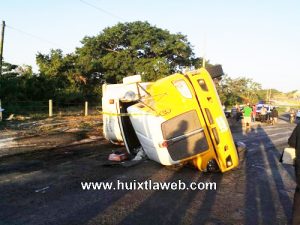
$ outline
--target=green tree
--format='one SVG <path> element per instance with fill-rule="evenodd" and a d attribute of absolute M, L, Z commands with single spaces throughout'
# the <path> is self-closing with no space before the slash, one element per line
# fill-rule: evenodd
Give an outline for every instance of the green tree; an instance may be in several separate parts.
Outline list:
<path fill-rule="evenodd" d="M 77 66 L 77 56 L 74 54 L 70 54 L 64 55 L 60 49 L 51 50 L 49 54 L 43 55 L 45 54 L 38 53 L 36 57 L 36 61 L 39 67 L 41 77 L 45 77 L 44 81 L 46 81 L 49 86 L 53 88 L 52 92 L 52 97 L 56 98 L 62 101 L 74 101 L 83 100 L 84 96 L 82 96 L 82 88 L 86 83 L 86 78 L 82 75 Z"/>
<path fill-rule="evenodd" d="M 180 33 L 176 34 L 172 34 L 168 31 L 151 25 L 147 22 L 142 22 L 138 21 L 129 23 L 120 23 L 112 27 L 105 28 L 99 35 L 92 37 L 85 37 L 82 41 L 83 47 L 77 48 L 76 53 L 78 56 L 78 66 L 88 80 L 96 72 L 100 75 L 109 83 L 116 83 L 121 81 L 123 77 L 136 74 L 141 74 L 144 81 L 152 81 L 181 70 L 185 67 L 190 67 L 193 63 L 194 57 L 191 46 L 186 37 Z"/>
<path fill-rule="evenodd" d="M 260 100 L 265 101 L 263 102 L 268 102 L 268 101 L 273 99 L 273 97 L 277 97 L 282 95 L 282 94 L 284 94 L 279 91 L 275 89 L 262 89 L 257 92 L 258 98 Z M 283 95 L 286 96 L 291 98 L 293 96 L 289 96 L 287 92 L 286 94 Z"/>
<path fill-rule="evenodd" d="M 3 65 L 3 72 L 0 78 L 0 97 L 3 101 L 14 102 L 12 101 L 22 100 L 26 100 L 28 97 L 26 84 L 28 79 L 33 75 L 31 66 L 27 66 L 27 65 L 20 66 L 6 62 L 4 62 Z"/>
<path fill-rule="evenodd" d="M 259 83 L 255 82 L 251 79 L 245 78 L 246 77 L 241 77 L 233 79 L 226 75 L 223 78 L 217 86 L 218 94 L 219 92 L 220 99 L 225 105 L 229 105 L 231 106 L 237 103 L 245 103 L 249 102 L 252 103 L 256 103 L 259 99 L 259 94 L 261 89 L 261 85 Z"/>
<path fill-rule="evenodd" d="M 14 77 L 18 75 L 19 74 L 15 71 L 18 66 L 19 65 L 12 64 L 7 62 L 3 62 L 2 67 L 2 78 L 5 77 Z"/>

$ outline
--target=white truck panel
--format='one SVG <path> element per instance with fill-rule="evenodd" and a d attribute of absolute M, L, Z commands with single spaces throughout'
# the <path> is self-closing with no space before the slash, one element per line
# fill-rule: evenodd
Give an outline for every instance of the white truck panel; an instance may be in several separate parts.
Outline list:
<path fill-rule="evenodd" d="M 124 98 L 125 94 L 130 91 L 138 95 L 138 92 L 136 83 L 132 83 L 128 84 L 103 84 L 102 88 L 103 94 L 102 100 L 103 122 L 103 129 L 104 137 L 112 142 L 123 142 L 123 138 L 121 133 L 120 126 L 117 114 L 121 113 L 120 112 L 119 101 Z M 140 86 L 145 87 L 150 83 L 141 83 Z M 141 96 L 146 94 L 141 88 L 140 90 Z M 109 102 L 113 100 L 113 103 Z"/>
<path fill-rule="evenodd" d="M 163 136 L 161 129 L 161 125 L 165 120 L 163 117 L 151 115 L 147 115 L 145 116 L 130 116 L 131 123 L 142 146 L 146 154 L 150 159 L 155 161 L 164 165 L 170 165 L 178 163 L 177 161 L 173 161 L 170 156 L 168 152 L 167 148 L 161 147 L 158 145 L 164 141 Z M 134 114 L 145 114 L 145 112 L 140 109 L 135 105 L 128 107 L 128 112 Z"/>

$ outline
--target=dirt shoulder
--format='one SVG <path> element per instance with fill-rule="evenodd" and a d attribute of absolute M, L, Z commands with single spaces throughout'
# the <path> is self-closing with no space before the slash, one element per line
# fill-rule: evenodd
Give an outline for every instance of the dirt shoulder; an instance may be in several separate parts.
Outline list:
<path fill-rule="evenodd" d="M 85 117 L 79 116 L 69 116 L 67 117 L 56 117 L 38 120 L 27 120 L 21 121 L 19 120 L 5 121 L 0 129 L 0 157 L 2 156 L 37 150 L 54 148 L 67 146 L 91 142 L 102 139 L 102 116 L 89 116 Z"/>

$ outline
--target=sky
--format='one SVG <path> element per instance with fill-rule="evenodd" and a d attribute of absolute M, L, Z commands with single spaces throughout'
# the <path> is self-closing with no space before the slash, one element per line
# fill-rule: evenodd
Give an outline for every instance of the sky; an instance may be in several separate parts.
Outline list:
<path fill-rule="evenodd" d="M 0 19 L 6 22 L 3 57 L 5 61 L 20 65 L 24 64 L 33 66 L 34 71 L 38 71 L 35 61 L 35 57 L 38 52 L 48 54 L 51 49 L 62 49 L 65 54 L 74 52 L 76 48 L 81 46 L 81 40 L 86 36 L 94 36 L 98 34 L 105 28 L 115 25 L 119 22 L 146 21 L 153 25 L 168 30 L 172 33 L 181 33 L 186 35 L 196 55 L 200 57 L 204 55 L 212 63 L 222 65 L 225 73 L 232 78 L 247 77 L 261 84 L 263 88 L 273 88 L 285 92 L 296 90 L 300 90 L 300 75 L 298 67 L 300 63 L 300 1 L 258 0 L 247 1 L 229 0 L 212 0 L 208 1 L 194 0 L 87 0 L 0 0 Z"/>

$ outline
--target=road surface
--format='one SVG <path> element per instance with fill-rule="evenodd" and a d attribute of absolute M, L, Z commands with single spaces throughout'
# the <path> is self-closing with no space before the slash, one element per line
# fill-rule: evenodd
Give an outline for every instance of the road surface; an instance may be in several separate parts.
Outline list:
<path fill-rule="evenodd" d="M 295 184 L 293 166 L 279 164 L 279 158 L 283 148 L 287 146 L 287 139 L 295 126 L 280 119 L 278 124 L 273 126 L 257 123 L 248 134 L 242 130 L 238 124 L 234 125 L 232 129 L 236 141 L 241 141 L 247 144 L 247 151 L 244 160 L 238 169 L 223 174 L 217 173 L 201 173 L 191 167 L 175 168 L 168 168 L 149 160 L 144 161 L 135 166 L 129 167 L 107 164 L 107 155 L 117 148 L 102 139 L 95 142 L 80 145 L 44 150 L 27 151 L 0 157 L 0 224 L 26 224 L 30 225 L 49 224 L 61 225 L 74 224 L 177 224 L 249 224 L 288 224 L 291 214 Z M 80 182 L 117 182 L 141 182 L 145 181 L 160 182 L 176 182 L 181 181 L 187 184 L 195 183 L 216 182 L 216 190 L 170 190 L 166 191 L 148 190 L 83 190 Z"/>

